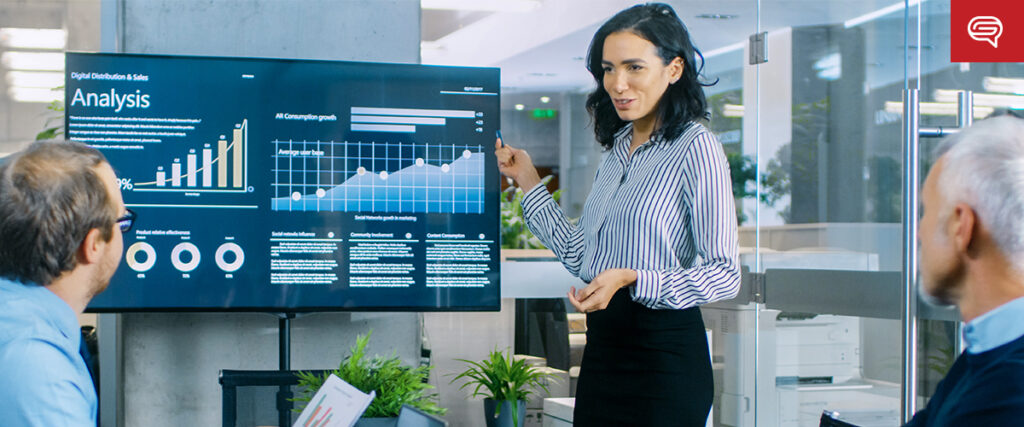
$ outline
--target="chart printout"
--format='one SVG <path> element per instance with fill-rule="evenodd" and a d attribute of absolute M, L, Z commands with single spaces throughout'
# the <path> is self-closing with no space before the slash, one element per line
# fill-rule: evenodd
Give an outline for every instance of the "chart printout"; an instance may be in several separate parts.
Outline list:
<path fill-rule="evenodd" d="M 89 307 L 91 311 L 178 310 L 314 311 L 319 310 L 498 310 L 499 301 L 499 178 L 492 150 L 499 117 L 499 74 L 497 69 L 328 61 L 67 53 L 65 95 L 67 137 L 101 150 L 115 169 L 126 205 L 140 215 L 135 227 L 125 235 L 125 259 L 107 291 L 97 296 Z"/>

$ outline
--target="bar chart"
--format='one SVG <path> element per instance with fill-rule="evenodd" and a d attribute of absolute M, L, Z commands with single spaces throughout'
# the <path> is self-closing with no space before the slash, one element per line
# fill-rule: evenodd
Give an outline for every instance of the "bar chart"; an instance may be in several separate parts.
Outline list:
<path fill-rule="evenodd" d="M 333 416 L 332 412 L 333 408 L 329 407 L 324 410 L 323 402 L 327 396 L 325 395 L 319 399 L 312 412 L 301 424 L 304 427 L 317 427 L 328 424 Z"/>
<path fill-rule="evenodd" d="M 229 134 L 222 134 L 216 141 L 205 143 L 196 148 L 187 148 L 184 156 L 170 159 L 170 164 L 157 165 L 151 181 L 133 183 L 131 191 L 142 192 L 235 192 L 242 193 L 251 191 L 248 181 L 248 121 L 244 118 L 240 123 L 236 123 Z"/>
<path fill-rule="evenodd" d="M 421 109 L 399 108 L 351 107 L 351 130 L 355 132 L 379 132 L 405 134 L 417 133 L 417 126 L 446 126 L 449 120 L 456 119 L 472 120 L 476 126 L 475 131 L 482 134 L 484 124 L 483 113 L 471 110 Z"/>

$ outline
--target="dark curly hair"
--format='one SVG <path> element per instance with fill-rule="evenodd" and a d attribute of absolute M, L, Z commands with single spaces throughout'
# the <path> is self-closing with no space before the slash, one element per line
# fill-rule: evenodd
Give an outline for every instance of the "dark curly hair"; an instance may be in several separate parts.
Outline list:
<path fill-rule="evenodd" d="M 591 42 L 587 58 L 587 67 L 597 83 L 597 88 L 588 96 L 586 107 L 592 119 L 596 139 L 607 150 L 614 145 L 614 137 L 627 123 L 618 117 L 609 95 L 603 87 L 604 72 L 602 63 L 603 47 L 606 39 L 610 34 L 624 31 L 632 33 L 649 41 L 655 46 L 665 65 L 677 57 L 684 61 L 684 71 L 679 80 L 669 86 L 659 102 L 658 111 L 660 127 L 654 133 L 669 140 L 677 138 L 684 132 L 692 121 L 708 118 L 707 104 L 702 88 L 715 83 L 702 83 L 698 79 L 703 68 L 704 58 L 692 43 L 687 29 L 671 6 L 661 3 L 650 3 L 631 7 L 618 13 L 598 29 Z M 695 57 L 700 57 L 700 66 L 696 65 Z"/>

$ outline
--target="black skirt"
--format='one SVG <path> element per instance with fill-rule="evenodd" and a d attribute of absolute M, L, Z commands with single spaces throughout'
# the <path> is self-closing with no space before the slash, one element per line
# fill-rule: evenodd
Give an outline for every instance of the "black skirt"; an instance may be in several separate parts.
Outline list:
<path fill-rule="evenodd" d="M 587 338 L 576 393 L 574 425 L 578 427 L 601 426 L 672 426 L 705 427 L 713 399 L 713 379 L 704 324 L 698 307 L 681 310 L 654 310 L 632 301 L 628 289 L 622 289 L 614 295 L 607 309 L 587 314 Z"/>

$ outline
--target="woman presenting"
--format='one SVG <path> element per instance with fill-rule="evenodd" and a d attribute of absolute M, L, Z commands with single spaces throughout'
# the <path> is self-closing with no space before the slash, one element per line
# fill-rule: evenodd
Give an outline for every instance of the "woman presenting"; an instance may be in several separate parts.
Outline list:
<path fill-rule="evenodd" d="M 533 233 L 557 255 L 569 271 L 589 284 L 584 289 L 569 291 L 568 298 L 578 311 L 587 314 L 587 338 L 576 395 L 575 426 L 639 425 L 660 426 L 704 426 L 713 400 L 713 383 L 707 339 L 698 305 L 735 297 L 740 283 L 735 208 L 728 164 L 717 138 L 699 122 L 706 117 L 706 103 L 694 57 L 700 55 L 675 11 L 666 4 L 645 4 L 621 11 L 598 29 L 588 51 L 588 68 L 598 85 L 587 101 L 597 141 L 608 152 L 600 165 L 578 226 L 571 224 L 542 184 L 527 152 L 495 142 L 500 171 L 527 191 L 522 202 L 525 220 Z"/>

